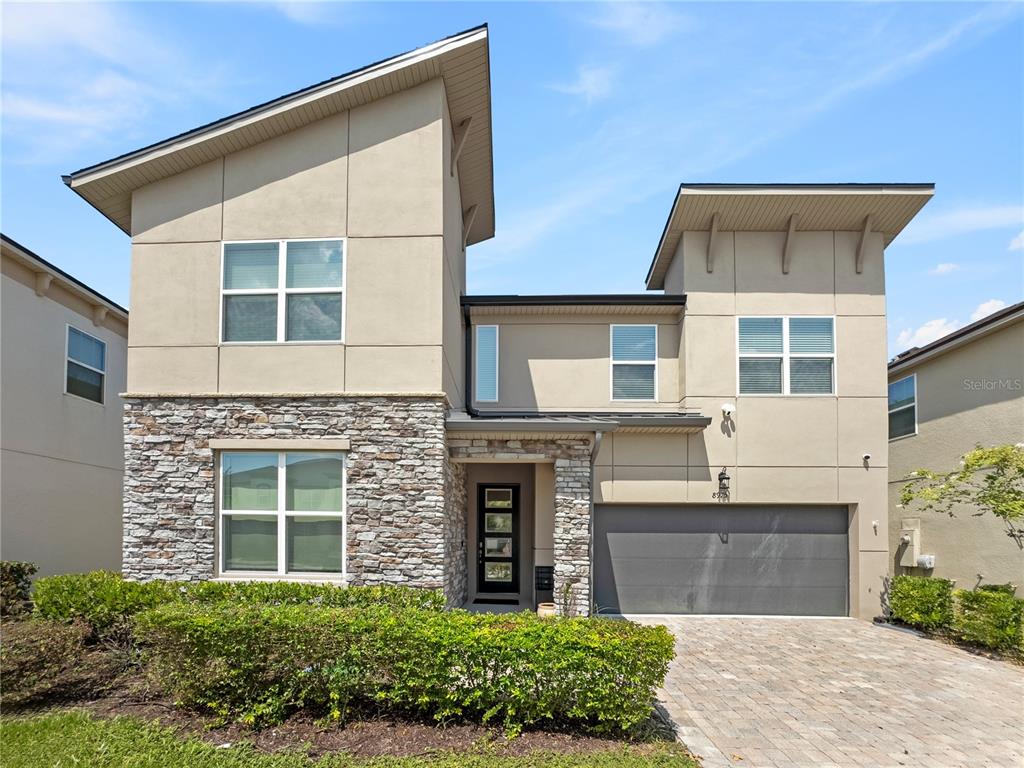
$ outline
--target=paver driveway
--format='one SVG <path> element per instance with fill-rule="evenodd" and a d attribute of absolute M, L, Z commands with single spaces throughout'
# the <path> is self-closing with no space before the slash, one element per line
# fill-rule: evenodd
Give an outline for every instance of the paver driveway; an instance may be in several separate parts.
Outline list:
<path fill-rule="evenodd" d="M 932 768 L 997 766 L 1024 767 L 1024 668 L 976 656 L 930 639 L 852 619 L 683 617 L 635 617 L 636 622 L 667 625 L 676 635 L 676 656 L 659 699 L 679 728 L 679 738 L 701 757 L 706 768 L 722 766 L 925 766 Z"/>

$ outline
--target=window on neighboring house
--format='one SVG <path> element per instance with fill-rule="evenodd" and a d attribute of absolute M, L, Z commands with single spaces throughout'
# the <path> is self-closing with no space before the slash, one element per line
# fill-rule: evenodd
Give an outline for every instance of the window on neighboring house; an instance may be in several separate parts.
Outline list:
<path fill-rule="evenodd" d="M 220 453 L 220 514 L 221 570 L 226 573 L 275 575 L 302 574 L 341 576 L 345 575 L 345 455 L 338 452 L 272 452 L 238 451 Z"/>
<path fill-rule="evenodd" d="M 102 404 L 104 400 L 105 366 L 105 355 L 106 343 L 71 326 L 67 326 L 65 377 L 65 392 L 86 399 Z"/>
<path fill-rule="evenodd" d="M 223 256 L 222 309 L 222 341 L 227 342 L 305 342 L 341 341 L 343 337 L 343 260 L 343 240 L 337 239 L 225 243 Z"/>
<path fill-rule="evenodd" d="M 784 394 L 799 395 L 834 394 L 835 362 L 834 317 L 740 317 L 738 321 L 738 355 L 739 393 L 758 395 Z"/>
<path fill-rule="evenodd" d="M 611 325 L 611 399 L 637 401 L 656 399 L 657 346 L 657 325 Z"/>
<path fill-rule="evenodd" d="M 494 325 L 476 326 L 476 401 L 481 402 L 498 402 L 498 343 L 499 335 L 498 326 Z"/>
<path fill-rule="evenodd" d="M 888 402 L 889 440 L 917 434 L 916 400 L 916 375 L 912 375 L 888 384 Z"/>

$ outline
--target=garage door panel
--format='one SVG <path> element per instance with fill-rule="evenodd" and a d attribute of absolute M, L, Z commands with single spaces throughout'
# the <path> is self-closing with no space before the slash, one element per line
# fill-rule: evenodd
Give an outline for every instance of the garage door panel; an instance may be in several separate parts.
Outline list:
<path fill-rule="evenodd" d="M 630 613 L 736 613 L 814 615 L 847 615 L 848 576 L 847 510 L 842 507 L 718 506 L 630 506 L 606 505 L 595 508 L 594 544 L 595 598 L 600 608 Z"/>

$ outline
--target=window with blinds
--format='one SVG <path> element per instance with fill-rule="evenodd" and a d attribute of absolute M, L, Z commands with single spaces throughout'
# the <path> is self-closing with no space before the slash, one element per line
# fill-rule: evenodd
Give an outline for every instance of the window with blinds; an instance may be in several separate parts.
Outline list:
<path fill-rule="evenodd" d="M 339 239 L 225 243 L 223 254 L 222 305 L 222 342 L 306 342 L 341 341 L 343 336 L 343 241 Z"/>
<path fill-rule="evenodd" d="M 68 324 L 66 343 L 65 376 L 65 393 L 86 399 L 100 404 L 104 404 L 106 343 Z"/>
<path fill-rule="evenodd" d="M 835 356 L 834 317 L 740 317 L 738 321 L 738 359 L 739 393 L 755 395 L 789 394 L 794 395 L 821 395 L 834 393 L 834 362 Z"/>
<path fill-rule="evenodd" d="M 476 326 L 476 351 L 475 355 L 476 365 L 476 401 L 481 402 L 498 402 L 498 345 L 499 331 L 496 325 Z"/>
<path fill-rule="evenodd" d="M 611 325 L 611 400 L 656 400 L 657 339 L 657 325 Z"/>
<path fill-rule="evenodd" d="M 890 440 L 917 434 L 916 397 L 916 373 L 888 385 L 888 420 L 889 428 L 888 432 Z"/>

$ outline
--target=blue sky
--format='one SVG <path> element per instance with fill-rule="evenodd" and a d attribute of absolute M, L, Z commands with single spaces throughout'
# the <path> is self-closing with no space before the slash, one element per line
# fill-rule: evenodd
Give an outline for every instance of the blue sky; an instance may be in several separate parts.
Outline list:
<path fill-rule="evenodd" d="M 307 85 L 484 22 L 490 24 L 497 236 L 469 250 L 469 290 L 474 293 L 638 292 L 679 182 L 770 182 L 885 181 L 936 182 L 936 197 L 887 252 L 890 352 L 929 341 L 1024 295 L 1024 5 L 968 3 L 743 4 L 425 3 L 230 3 L 16 4 L 2 6 L 2 231 L 116 300 L 128 304 L 129 238 L 62 185 L 60 175 Z"/>

